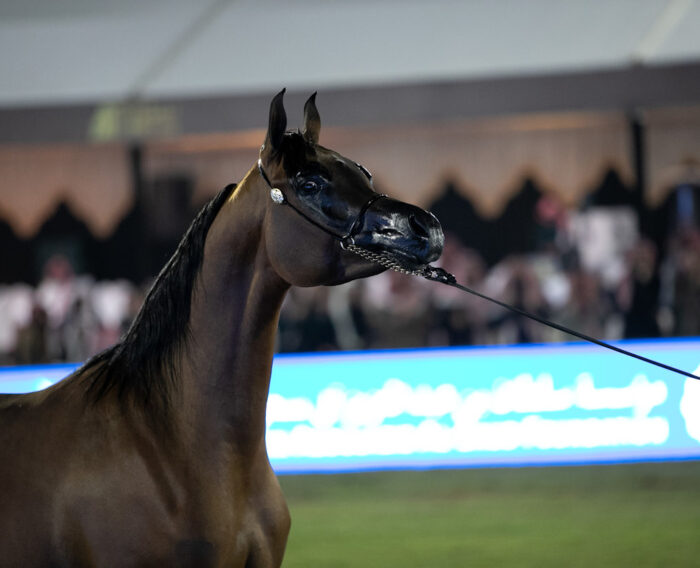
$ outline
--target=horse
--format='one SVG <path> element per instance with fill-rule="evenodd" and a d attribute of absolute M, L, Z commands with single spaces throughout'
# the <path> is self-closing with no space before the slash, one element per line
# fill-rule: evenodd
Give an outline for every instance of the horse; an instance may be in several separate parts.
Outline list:
<path fill-rule="evenodd" d="M 321 123 L 313 94 L 304 105 L 304 130 L 288 131 L 282 91 L 271 100 L 267 132 L 256 163 L 239 183 L 228 185 L 199 212 L 172 256 L 154 282 L 130 328 L 116 345 L 93 357 L 71 375 L 42 392 L 0 396 L 0 564 L 4 566 L 127 566 L 280 567 L 290 526 L 290 514 L 265 450 L 265 417 L 277 324 L 284 296 L 291 286 L 334 285 L 377 274 L 386 268 L 371 259 L 382 258 L 403 267 L 423 266 L 439 257 L 445 240 L 436 217 L 420 208 L 376 193 L 368 169 L 318 143 Z"/>

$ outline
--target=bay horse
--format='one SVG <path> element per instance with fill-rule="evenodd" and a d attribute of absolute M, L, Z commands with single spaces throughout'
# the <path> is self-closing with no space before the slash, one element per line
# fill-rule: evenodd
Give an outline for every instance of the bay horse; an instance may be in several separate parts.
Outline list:
<path fill-rule="evenodd" d="M 383 258 L 402 266 L 423 266 L 440 256 L 444 241 L 440 225 L 432 215 L 411 205 L 376 194 L 368 170 L 318 143 L 321 124 L 313 94 L 304 107 L 304 131 L 287 131 L 282 91 L 271 101 L 268 128 L 258 161 L 238 185 L 228 185 L 201 210 L 150 290 L 132 326 L 118 344 L 89 360 L 76 372 L 43 392 L 0 396 L 0 566 L 125 566 L 268 567 L 281 565 L 290 524 L 289 512 L 265 450 L 265 416 L 276 329 L 283 299 L 290 286 L 334 285 L 379 273 L 385 269 L 369 259 Z M 352 251 L 369 251 L 365 258 Z"/>

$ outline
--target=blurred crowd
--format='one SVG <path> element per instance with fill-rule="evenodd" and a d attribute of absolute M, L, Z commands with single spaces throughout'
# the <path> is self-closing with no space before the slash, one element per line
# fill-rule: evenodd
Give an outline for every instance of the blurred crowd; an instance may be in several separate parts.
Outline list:
<path fill-rule="evenodd" d="M 700 335 L 700 232 L 691 231 L 678 236 L 663 259 L 659 258 L 656 248 L 651 242 L 640 239 L 625 254 L 616 278 L 584 267 L 576 254 L 562 255 L 553 250 L 509 257 L 488 269 L 477 252 L 464 247 L 455 239 L 448 239 L 440 265 L 454 275 L 460 283 L 519 308 L 597 338 L 609 339 Z M 566 334 L 515 314 L 475 296 L 419 278 L 388 272 L 335 288 L 294 289 L 289 293 L 280 327 L 280 351 L 312 351 L 330 349 L 360 349 L 553 342 L 576 340 Z"/>
<path fill-rule="evenodd" d="M 27 364 L 69 361 L 81 361 L 117 342 L 136 314 L 144 297 L 140 290 L 125 280 L 119 281 L 97 282 L 90 276 L 76 275 L 67 258 L 58 255 L 49 259 L 45 266 L 43 278 L 36 288 L 23 284 L 0 286 L 0 364 Z"/>
<path fill-rule="evenodd" d="M 700 335 L 700 231 L 688 227 L 672 236 L 662 255 L 654 244 L 638 237 L 618 255 L 612 266 L 587 266 L 585 258 L 569 238 L 559 236 L 535 253 L 509 257 L 488 268 L 478 252 L 463 246 L 457 238 L 447 237 L 445 251 L 439 263 L 463 284 L 505 302 L 597 338 L 612 340 L 621 338 Z M 560 332 L 514 314 L 477 297 L 415 277 L 385 271 L 382 275 L 336 287 L 293 288 L 285 301 L 279 326 L 278 351 L 296 352 L 484 344 L 541 343 L 573 339 Z M 64 361 L 80 361 L 116 342 L 135 316 L 147 290 L 125 281 L 97 282 L 88 276 L 76 275 L 66 258 L 56 255 L 46 265 L 43 279 L 36 288 L 21 284 L 0 286 L 0 364 L 25 364 Z"/>

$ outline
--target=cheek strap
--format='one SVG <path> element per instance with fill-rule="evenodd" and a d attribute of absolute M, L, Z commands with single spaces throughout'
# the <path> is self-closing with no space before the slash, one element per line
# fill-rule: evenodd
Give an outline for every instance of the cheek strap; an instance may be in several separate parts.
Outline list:
<path fill-rule="evenodd" d="M 354 244 L 354 236 L 358 233 L 361 228 L 367 211 L 377 200 L 388 197 L 386 195 L 375 193 L 364 203 L 349 229 L 347 233 L 343 235 L 339 234 L 318 222 L 291 203 L 286 197 L 281 189 L 273 186 L 262 165 L 262 161 L 259 157 L 257 164 L 258 169 L 262 177 L 270 188 L 270 196 L 273 202 L 278 205 L 286 204 L 307 221 L 328 234 L 339 240 L 344 248 L 349 245 Z"/>

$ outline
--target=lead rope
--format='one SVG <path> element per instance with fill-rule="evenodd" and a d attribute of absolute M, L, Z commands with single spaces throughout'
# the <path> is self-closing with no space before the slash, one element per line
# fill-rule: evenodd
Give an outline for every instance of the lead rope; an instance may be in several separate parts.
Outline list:
<path fill-rule="evenodd" d="M 628 356 L 693 379 L 700 380 L 700 377 L 680 369 L 637 354 L 576 331 L 488 296 L 458 283 L 453 275 L 441 268 L 426 265 L 418 269 L 408 269 L 386 255 L 370 251 L 354 244 L 353 236 L 362 218 L 369 207 L 377 200 L 386 197 L 381 194 L 377 194 L 365 203 L 347 234 L 343 236 L 339 235 L 325 227 L 308 216 L 288 201 L 281 190 L 273 186 L 264 169 L 260 157 L 257 166 L 261 176 L 270 188 L 270 196 L 273 202 L 278 205 L 289 205 L 295 212 L 314 225 L 340 241 L 342 248 L 370 261 L 386 268 L 403 274 L 419 276 L 429 280 L 453 287 L 491 302 L 501 307 L 555 329 L 584 340 Z"/>
<path fill-rule="evenodd" d="M 700 377 L 688 372 L 643 356 L 576 331 L 486 295 L 473 289 L 458 283 L 455 276 L 441 268 L 428 265 L 418 269 L 411 270 L 405 268 L 390 258 L 381 254 L 372 252 L 352 244 L 343 247 L 348 250 L 366 259 L 399 273 L 420 276 L 430 281 L 437 282 L 455 288 L 491 302 L 503 308 L 578 338 L 667 370 L 700 381 Z"/>

